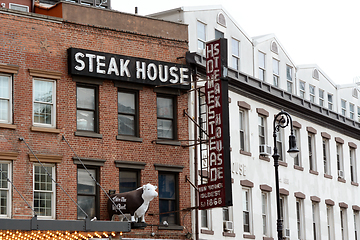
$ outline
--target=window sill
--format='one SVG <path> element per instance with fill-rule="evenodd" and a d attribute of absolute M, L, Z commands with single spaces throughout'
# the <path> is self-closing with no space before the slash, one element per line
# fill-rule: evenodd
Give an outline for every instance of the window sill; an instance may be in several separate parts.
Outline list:
<path fill-rule="evenodd" d="M 214 235 L 214 231 L 205 229 L 201 229 L 201 234 Z"/>
<path fill-rule="evenodd" d="M 240 154 L 247 155 L 245 156 L 250 156 L 251 158 L 252 154 L 251 153 L 246 151 L 240 150 Z"/>
<path fill-rule="evenodd" d="M 184 230 L 184 227 L 183 226 L 175 225 L 171 225 L 167 226 L 159 226 L 158 229 L 161 230 Z"/>
<path fill-rule="evenodd" d="M 280 160 L 279 162 L 279 166 L 282 166 L 286 167 L 289 165 L 285 162 Z"/>
<path fill-rule="evenodd" d="M 325 174 L 324 173 L 324 177 L 330 179 L 334 178 L 330 175 L 326 174 Z"/>
<path fill-rule="evenodd" d="M 359 186 L 359 184 L 355 182 L 351 181 L 351 185 L 355 186 Z"/>
<path fill-rule="evenodd" d="M 300 166 L 296 165 L 294 165 L 294 169 L 302 171 L 304 170 L 304 168 Z"/>
<path fill-rule="evenodd" d="M 274 238 L 270 237 L 263 237 L 263 240 L 274 240 Z"/>
<path fill-rule="evenodd" d="M 93 132 L 80 131 L 76 131 L 74 134 L 75 136 L 86 137 L 98 138 L 102 139 L 103 135 L 102 137 L 102 134 L 100 134 Z"/>
<path fill-rule="evenodd" d="M 181 142 L 176 140 L 161 139 L 157 139 L 152 142 L 155 142 L 157 144 L 167 145 L 180 146 L 181 146 Z"/>
<path fill-rule="evenodd" d="M 338 177 L 338 181 L 344 183 L 346 183 L 346 180 L 344 178 Z"/>
<path fill-rule="evenodd" d="M 262 155 L 259 155 L 259 159 L 262 160 L 269 162 L 270 162 L 270 158 Z"/>
<path fill-rule="evenodd" d="M 137 142 L 143 142 L 143 139 L 138 137 L 133 136 L 121 135 L 117 135 L 116 138 L 116 140 L 128 141 Z"/>
<path fill-rule="evenodd" d="M 16 125 L 12 124 L 4 123 L 0 123 L 0 128 L 12 129 L 16 129 Z"/>
<path fill-rule="evenodd" d="M 235 233 L 227 232 L 223 232 L 223 236 L 230 237 L 236 237 Z"/>
<path fill-rule="evenodd" d="M 34 132 L 39 132 L 54 133 L 59 134 L 61 131 L 61 129 L 52 128 L 42 127 L 35 126 L 31 126 L 30 130 Z"/>
<path fill-rule="evenodd" d="M 245 234 L 243 234 L 243 238 L 250 239 L 255 239 L 255 235 Z"/>
<path fill-rule="evenodd" d="M 310 175 L 311 174 L 318 175 L 319 173 L 318 172 L 313 170 L 309 170 Z"/>

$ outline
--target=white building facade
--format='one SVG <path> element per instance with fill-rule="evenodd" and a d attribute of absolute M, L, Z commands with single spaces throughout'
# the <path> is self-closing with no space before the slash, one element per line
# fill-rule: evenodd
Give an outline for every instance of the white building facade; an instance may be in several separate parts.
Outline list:
<path fill-rule="evenodd" d="M 281 213 L 283 221 L 283 236 L 287 239 L 298 240 L 313 239 L 336 240 L 359 239 L 360 217 L 359 165 L 360 151 L 360 106 L 357 84 L 337 85 L 315 64 L 297 66 L 274 34 L 250 38 L 221 6 L 206 7 L 180 8 L 150 15 L 167 20 L 181 22 L 189 25 L 189 45 L 190 53 L 187 60 L 194 70 L 193 77 L 197 82 L 193 87 L 189 104 L 189 114 L 197 121 L 204 113 L 204 107 L 199 106 L 203 101 L 203 91 L 205 67 L 204 45 L 207 41 L 220 37 L 228 38 L 228 52 L 229 110 L 231 147 L 233 206 L 228 208 L 217 208 L 210 210 L 198 211 L 192 215 L 197 221 L 193 227 L 194 239 L 262 239 L 266 240 L 277 239 L 276 222 L 276 203 L 275 180 L 272 153 L 276 143 L 280 153 L 280 164 L 279 168 Z M 273 139 L 273 128 L 274 117 L 283 109 L 292 116 L 294 131 L 300 152 L 296 158 L 291 158 L 287 152 L 290 127 L 286 127 L 277 134 L 275 143 Z M 206 181 L 206 170 L 201 168 L 205 143 L 191 149 L 192 181 L 200 185 L 201 180 Z M 195 141 L 199 139 L 200 133 L 197 127 L 191 123 L 190 131 Z M 197 205 L 195 189 L 193 203 Z"/>

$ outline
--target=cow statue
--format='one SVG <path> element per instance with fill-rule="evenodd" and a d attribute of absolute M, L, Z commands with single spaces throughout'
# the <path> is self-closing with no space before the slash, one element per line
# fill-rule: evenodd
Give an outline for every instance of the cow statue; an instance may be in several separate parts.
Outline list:
<path fill-rule="evenodd" d="M 131 222 L 136 222 L 141 217 L 141 222 L 145 222 L 144 216 L 148 209 L 150 201 L 157 197 L 158 193 L 156 192 L 157 186 L 153 186 L 153 185 L 149 183 L 132 191 L 116 194 L 111 195 L 110 198 L 113 200 L 108 199 L 108 212 L 110 220 L 112 220 L 113 215 L 121 215 L 121 213 L 126 214 L 130 214 L 131 218 Z M 112 200 L 116 204 L 116 208 L 112 202 Z"/>

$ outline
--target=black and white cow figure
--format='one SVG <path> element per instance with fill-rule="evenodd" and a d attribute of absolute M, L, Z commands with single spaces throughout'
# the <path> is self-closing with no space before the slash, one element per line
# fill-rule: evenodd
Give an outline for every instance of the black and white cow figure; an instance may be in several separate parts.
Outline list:
<path fill-rule="evenodd" d="M 112 220 L 113 215 L 122 215 L 118 209 L 120 209 L 123 214 L 131 214 L 131 222 L 136 222 L 141 217 L 141 222 L 145 222 L 144 216 L 148 209 L 150 201 L 157 197 L 158 193 L 156 191 L 157 187 L 149 183 L 135 190 L 127 192 L 111 195 L 110 197 L 116 205 L 116 208 L 110 200 L 108 200 L 108 212 L 110 220 Z"/>

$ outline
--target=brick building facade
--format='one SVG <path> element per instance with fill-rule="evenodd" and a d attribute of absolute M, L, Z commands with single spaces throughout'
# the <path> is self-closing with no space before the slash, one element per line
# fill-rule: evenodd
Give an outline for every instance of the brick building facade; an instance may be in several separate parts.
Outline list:
<path fill-rule="evenodd" d="M 93 19 L 108 17 L 105 22 L 98 24 L 79 23 L 75 20 L 29 13 L 23 13 L 7 9 L 0 9 L 1 26 L 0 49 L 1 111 L 0 134 L 0 166 L 23 196 L 38 213 L 38 218 L 73 220 L 83 217 L 77 207 L 61 189 L 49 180 L 44 171 L 25 143 L 30 147 L 52 176 L 72 198 L 99 220 L 108 220 L 106 205 L 107 199 L 105 193 L 90 181 L 76 155 L 81 159 L 106 191 L 112 190 L 121 191 L 121 186 L 130 189 L 148 183 L 158 186 L 159 196 L 151 202 L 146 218 L 148 224 L 157 224 L 166 219 L 170 227 L 156 227 L 133 231 L 126 236 L 149 237 L 152 231 L 159 238 L 184 238 L 191 226 L 191 216 L 186 209 L 190 208 L 190 185 L 185 182 L 185 176 L 189 174 L 189 150 L 181 146 L 181 140 L 188 139 L 188 119 L 182 115 L 188 104 L 187 90 L 128 82 L 109 80 L 105 78 L 93 78 L 70 75 L 68 71 L 68 48 L 74 48 L 184 65 L 184 57 L 187 50 L 187 27 L 183 25 L 69 3 L 60 3 L 64 16 L 66 8 L 92 14 Z M 28 218 L 34 214 L 3 176 L 0 183 L 1 199 L 0 217 L 17 219 Z M 106 26 L 106 21 L 127 25 L 126 31 Z M 126 106 L 120 101 L 123 97 L 132 103 Z M 180 30 L 178 35 L 165 35 L 172 31 Z M 94 204 L 90 206 L 81 203 L 81 199 Z M 167 213 L 166 209 L 176 211 L 159 215 L 159 211 Z M 126 119 L 125 127 L 120 121 Z M 157 32 L 160 27 L 164 33 Z M 91 57 L 82 59 L 91 61 Z"/>

